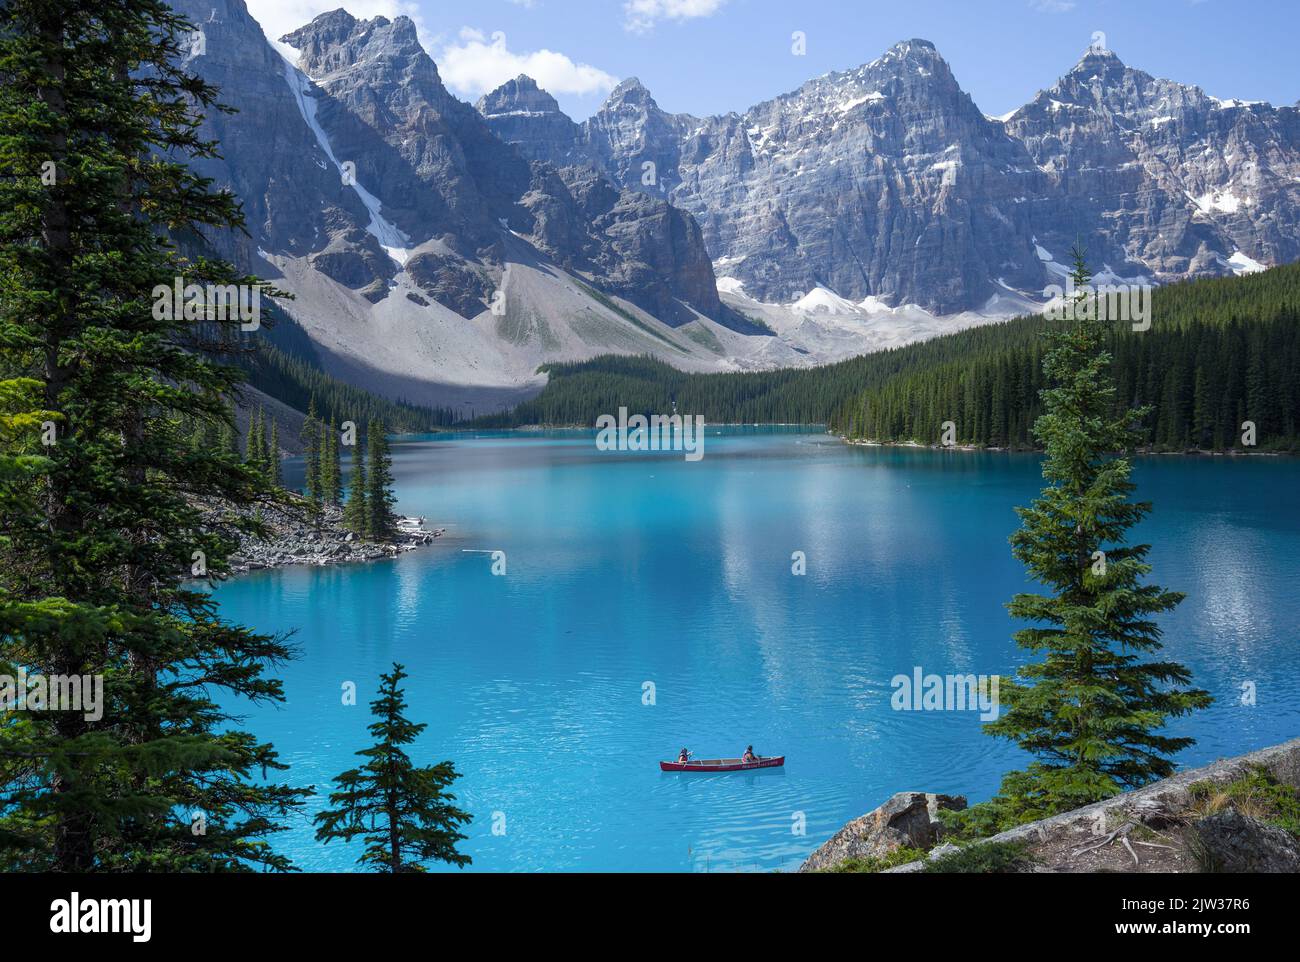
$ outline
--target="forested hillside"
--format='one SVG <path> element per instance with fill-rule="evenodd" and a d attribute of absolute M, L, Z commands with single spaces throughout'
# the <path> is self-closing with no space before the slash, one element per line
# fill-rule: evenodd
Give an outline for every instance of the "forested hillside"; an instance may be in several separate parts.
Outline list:
<path fill-rule="evenodd" d="M 1132 407 L 1153 406 L 1144 424 L 1144 442 L 1160 450 L 1240 448 L 1243 421 L 1254 422 L 1258 448 L 1287 450 L 1296 446 L 1300 411 L 1300 268 L 1294 265 L 1247 277 L 1178 284 L 1156 291 L 1151 331 L 1136 332 L 1123 323 L 1111 329 L 1108 347 L 1118 388 L 1117 403 Z M 984 344 L 972 337 L 960 358 L 946 362 L 918 364 L 903 373 L 870 384 L 835 410 L 828 425 L 848 437 L 888 441 L 938 442 L 943 421 L 954 421 L 958 443 L 1025 448 L 1033 444 L 1032 427 L 1041 410 L 1043 339 L 1035 335 L 1051 322 L 1035 318 L 1000 326 Z"/>
<path fill-rule="evenodd" d="M 551 381 L 541 394 L 504 415 L 477 421 L 483 426 L 594 424 L 596 417 L 625 406 L 633 413 L 667 412 L 676 401 L 678 412 L 703 415 L 709 423 L 819 423 L 851 438 L 937 443 L 943 421 L 954 421 L 958 443 L 1031 447 L 1030 428 L 1039 413 L 1043 329 L 1051 322 L 1035 315 L 955 333 L 926 342 L 810 369 L 718 374 L 686 374 L 646 358 L 602 357 L 585 363 L 548 366 Z M 1297 445 L 1300 399 L 1300 264 L 1244 277 L 1195 281 L 1162 287 L 1154 293 L 1151 330 L 1136 333 L 1127 325 L 1116 326 L 1109 339 L 1123 404 L 1155 406 L 1145 426 L 1145 441 L 1161 449 L 1239 447 L 1243 420 L 1255 422 L 1259 449 L 1292 449 Z"/>
<path fill-rule="evenodd" d="M 261 344 L 253 357 L 244 363 L 249 384 L 301 412 L 306 412 L 314 397 L 317 409 L 326 422 L 351 420 L 360 425 L 375 421 L 381 422 L 393 433 L 421 433 L 448 426 L 455 421 L 455 413 L 445 409 L 435 409 L 384 398 L 330 376 L 308 361 L 268 344 Z"/>
<path fill-rule="evenodd" d="M 642 413 L 670 411 L 675 400 L 681 413 L 704 414 L 708 423 L 825 423 L 828 413 L 865 382 L 865 360 L 884 357 L 875 355 L 815 369 L 726 374 L 687 374 L 649 357 L 602 356 L 587 362 L 545 365 L 541 369 L 551 376 L 547 387 L 536 397 L 503 414 L 477 419 L 478 426 L 558 425 L 592 425 L 599 414 L 616 412 L 620 406 Z"/>

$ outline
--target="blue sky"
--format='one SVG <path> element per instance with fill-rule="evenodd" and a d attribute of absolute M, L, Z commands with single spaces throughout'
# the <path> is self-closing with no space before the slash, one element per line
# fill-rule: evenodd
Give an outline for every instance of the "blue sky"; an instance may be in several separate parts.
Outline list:
<path fill-rule="evenodd" d="M 999 115 L 1019 106 L 1071 67 L 1099 30 L 1124 62 L 1159 76 L 1199 85 L 1215 96 L 1294 104 L 1300 96 L 1295 44 L 1300 28 L 1299 0 L 861 0 L 363 0 L 247 0 L 268 33 L 277 35 L 341 5 L 359 17 L 405 13 L 417 21 L 423 40 L 453 91 L 468 100 L 522 70 L 535 75 L 579 121 L 596 109 L 613 81 L 637 75 L 665 109 L 702 115 L 738 110 L 793 88 L 813 76 L 871 61 L 897 40 L 920 37 L 934 42 L 962 85 L 986 114 Z M 806 54 L 793 55 L 791 36 L 797 30 L 806 36 Z"/>

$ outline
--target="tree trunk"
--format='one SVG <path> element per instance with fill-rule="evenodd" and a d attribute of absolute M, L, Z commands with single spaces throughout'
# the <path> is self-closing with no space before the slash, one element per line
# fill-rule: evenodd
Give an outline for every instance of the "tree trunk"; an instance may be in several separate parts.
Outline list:
<path fill-rule="evenodd" d="M 74 256 L 70 227 L 71 219 L 63 193 L 67 148 L 66 133 L 56 124 L 45 137 L 47 158 L 55 163 L 55 183 L 44 193 L 41 244 L 49 259 L 58 297 L 56 309 L 45 318 L 46 336 L 43 351 L 44 404 L 48 410 L 58 411 L 72 375 L 59 359 L 64 339 L 75 330 L 77 308 L 73 285 L 69 282 Z M 85 872 L 93 867 L 94 849 L 93 820 L 88 814 L 55 806 L 60 813 L 54 829 L 54 871 Z M 44 501 L 51 531 L 71 533 L 83 526 L 79 512 L 69 505 L 66 465 L 63 471 L 52 473 Z M 58 118 L 66 117 L 68 110 L 63 88 L 67 69 L 58 52 L 42 65 L 49 79 L 34 95 Z M 56 712 L 53 725 L 61 742 L 84 735 L 87 726 L 80 712 Z M 57 7 L 51 4 L 48 17 L 39 24 L 39 32 L 47 50 L 62 50 L 63 27 Z M 61 593 L 69 578 L 76 578 L 67 567 L 69 560 L 55 551 L 47 560 L 53 590 Z M 68 651 L 52 653 L 52 673 L 69 675 L 85 673 L 83 660 Z M 55 773 L 50 788 L 56 799 L 77 789 L 75 777 Z M 66 422 L 59 427 L 66 434 L 69 426 Z M 74 599 L 79 592 L 68 592 Z"/>

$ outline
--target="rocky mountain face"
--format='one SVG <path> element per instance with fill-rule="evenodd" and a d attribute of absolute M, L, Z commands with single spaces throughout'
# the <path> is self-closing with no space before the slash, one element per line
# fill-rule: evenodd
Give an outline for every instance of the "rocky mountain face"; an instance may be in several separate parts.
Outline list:
<path fill-rule="evenodd" d="M 792 300 L 819 285 L 855 302 L 873 296 L 892 304 L 917 303 L 942 314 L 980 305 L 995 293 L 998 277 L 1016 289 L 1033 285 L 1040 271 L 1016 197 L 1033 196 L 1043 178 L 1020 145 L 980 112 L 930 43 L 913 41 L 897 45 L 871 65 L 814 80 L 794 92 L 751 108 L 742 117 L 713 119 L 692 131 L 682 148 L 681 183 L 669 196 L 700 215 L 707 243 L 751 295 L 763 300 Z"/>
<path fill-rule="evenodd" d="M 618 185 L 622 178 L 605 176 L 611 153 L 594 149 L 582 127 L 563 114 L 554 98 L 527 76 L 520 76 L 480 99 L 477 108 L 493 133 L 535 163 L 532 189 L 524 203 L 534 215 L 534 235 L 544 249 L 563 262 L 599 273 L 617 294 L 641 305 L 666 324 L 688 323 L 693 314 L 684 305 L 718 320 L 725 317 L 702 232 L 692 217 L 653 194 Z"/>
<path fill-rule="evenodd" d="M 598 287 L 622 296 L 669 323 L 685 323 L 697 311 L 716 318 L 721 311 L 707 251 L 690 216 L 635 192 L 621 192 L 599 175 L 595 187 L 580 180 L 583 196 L 575 196 L 567 179 L 498 138 L 479 111 L 448 93 L 434 64 L 419 44 L 413 23 L 405 17 L 360 21 L 338 9 L 281 38 L 302 54 L 298 66 L 326 96 L 316 114 L 340 157 L 356 157 L 356 178 L 383 200 L 384 212 L 414 247 L 436 240 L 439 251 L 412 253 L 407 267 L 428 296 L 468 317 L 487 304 L 492 290 L 479 272 L 446 254 L 500 265 L 505 231 L 539 240 L 542 250 L 570 268 L 591 273 Z M 535 87 L 515 91 L 518 104 L 544 108 L 549 97 Z"/>
<path fill-rule="evenodd" d="M 220 252 L 296 295 L 285 307 L 328 372 L 393 397 L 488 410 L 537 390 L 539 364 L 609 353 L 653 354 L 686 369 L 711 370 L 812 364 L 888 347 L 1037 307 L 1079 237 L 1101 275 L 1165 280 L 1258 268 L 1300 258 L 1300 109 L 1212 99 L 1197 88 L 1151 78 L 1104 51 L 1090 51 L 1063 79 L 1002 122 L 984 116 L 926 40 L 900 42 L 872 64 L 823 76 L 741 113 L 702 118 L 664 111 L 635 78 L 619 84 L 595 116 L 576 124 L 531 78 L 517 77 L 470 106 L 450 94 L 407 18 L 359 20 L 342 9 L 324 14 L 272 45 L 240 0 L 173 0 L 202 33 L 185 65 L 217 86 L 236 114 L 210 113 L 202 133 L 220 143 L 222 156 L 197 162 L 201 172 L 242 200 L 249 230 L 209 237 Z"/>
<path fill-rule="evenodd" d="M 695 214 L 720 273 L 743 284 L 744 293 L 760 301 L 790 303 L 821 286 L 854 303 L 872 297 L 894 305 L 914 303 L 944 314 L 983 304 L 1002 287 L 1033 288 L 1042 274 L 1022 198 L 1043 193 L 1048 182 L 1022 145 L 979 111 L 930 42 L 917 40 L 897 45 L 877 61 L 851 71 L 829 74 L 743 113 L 702 119 L 663 111 L 637 80 L 624 81 L 581 130 L 586 154 L 621 185 L 663 197 Z M 517 123 L 507 135 L 537 156 L 547 156 L 549 127 Z"/>
<path fill-rule="evenodd" d="M 1112 52 L 1091 49 L 1067 76 L 1003 122 L 983 116 L 931 43 L 913 39 L 896 45 L 874 62 L 850 71 L 831 73 L 742 113 L 702 119 L 663 111 L 638 81 L 625 81 L 577 133 L 516 118 L 512 129 L 493 128 L 538 158 L 583 156 L 625 187 L 664 197 L 695 215 L 725 286 L 763 302 L 789 303 L 821 286 L 850 303 L 916 304 L 939 314 L 979 308 L 1006 291 L 1038 296 L 1046 285 L 1060 280 L 1069 248 L 1080 238 L 1101 276 L 1165 280 L 1250 270 L 1299 257 L 1300 113 L 1294 108 L 1215 100 L 1196 88 L 1158 79 L 1124 65 Z"/>
<path fill-rule="evenodd" d="M 239 110 L 237 114 L 209 112 L 202 133 L 220 144 L 221 157 L 196 161 L 195 166 L 218 185 L 231 189 L 242 202 L 249 234 L 214 234 L 209 238 L 221 253 L 246 268 L 263 265 L 257 255 L 258 248 L 283 251 L 296 256 L 323 256 L 327 250 L 348 250 L 358 261 L 369 262 L 369 272 L 381 272 L 388 258 L 364 229 L 367 218 L 364 203 L 342 181 L 305 122 L 285 76 L 286 64 L 265 41 L 260 25 L 250 16 L 242 0 L 175 0 L 173 6 L 198 26 L 202 37 L 201 54 L 191 49 L 186 68 L 221 88 L 221 102 Z"/>
<path fill-rule="evenodd" d="M 530 228 L 515 202 L 529 189 L 529 163 L 498 140 L 475 109 L 451 95 L 442 83 L 435 65 L 420 46 L 413 23 L 406 17 L 360 21 L 341 9 L 324 14 L 280 40 L 301 53 L 297 66 L 323 95 L 316 115 L 340 158 L 354 161 L 356 180 L 382 200 L 385 214 L 415 245 L 436 237 L 464 256 L 487 254 L 500 241 L 502 220 L 518 231 Z"/>
<path fill-rule="evenodd" d="M 670 114 L 661 110 L 649 92 L 637 78 L 629 78 L 616 86 L 598 112 L 583 125 L 582 140 L 588 155 L 602 165 L 621 185 L 667 196 L 680 182 L 680 165 L 683 145 L 701 122 L 688 114 Z"/>
<path fill-rule="evenodd" d="M 576 155 L 557 165 L 528 155 L 496 135 L 480 111 L 450 95 L 407 18 L 359 20 L 343 10 L 330 11 L 271 45 L 241 0 L 175 0 L 174 6 L 196 24 L 202 39 L 186 59 L 186 68 L 220 87 L 220 101 L 237 112 L 209 114 L 202 133 L 221 144 L 222 157 L 199 162 L 202 172 L 241 198 L 250 236 L 232 232 L 210 238 L 220 252 L 296 295 L 282 306 L 307 334 L 320 362 L 330 372 L 386 394 L 442 404 L 450 392 L 483 409 L 536 389 L 538 364 L 614 352 L 662 354 L 688 366 L 715 367 L 724 351 L 718 339 L 737 318 L 720 303 L 710 258 L 695 219 L 662 198 L 623 188 Z M 545 109 L 550 98 L 534 86 L 515 95 Z"/>
<path fill-rule="evenodd" d="M 641 306 L 663 322 L 675 326 L 692 321 L 695 311 L 721 321 L 727 317 L 718 295 L 717 284 L 699 226 L 692 217 L 663 200 L 633 190 L 616 188 L 597 168 L 580 164 L 555 170 L 539 163 L 535 167 L 535 190 L 525 201 L 540 226 L 535 233 L 540 247 L 565 262 L 601 275 L 608 289 Z"/>
<path fill-rule="evenodd" d="M 584 194 L 578 198 L 553 168 L 535 164 L 496 136 L 478 111 L 448 93 L 408 18 L 358 20 L 342 9 L 325 14 L 282 39 L 300 55 L 292 66 L 268 43 L 240 0 L 176 0 L 174 6 L 201 27 L 205 52 L 188 60 L 189 68 L 220 87 L 222 101 L 238 113 L 209 115 L 206 134 L 222 144 L 223 159 L 201 162 L 204 172 L 241 197 L 253 240 L 225 239 L 223 251 L 251 267 L 256 250 L 306 256 L 314 268 L 374 301 L 383 299 L 396 273 L 404 269 L 432 299 L 468 318 L 487 309 L 511 234 L 531 239 L 572 268 L 592 270 L 594 284 L 666 313 L 718 315 L 720 309 L 709 260 L 693 220 L 660 200 L 571 177 Z M 534 97 L 551 100 L 532 85 Z"/>
<path fill-rule="evenodd" d="M 554 97 L 539 87 L 534 79 L 521 75 L 479 99 L 477 109 L 491 129 L 501 140 L 513 145 L 528 159 L 545 161 L 562 167 L 577 163 L 586 163 L 593 159 L 583 143 L 583 128 L 563 113 Z"/>
<path fill-rule="evenodd" d="M 1300 113 L 1293 107 L 1217 100 L 1197 88 L 1155 78 L 1127 66 L 1108 50 L 1090 50 L 1068 74 L 1006 120 L 1006 130 L 1026 146 L 1035 163 L 1046 173 L 1052 191 L 1039 205 L 1034 227 L 1052 250 L 1065 251 L 1075 234 L 1105 238 L 1113 264 L 1128 261 L 1160 281 L 1250 268 L 1254 264 L 1280 264 L 1300 258 Z"/>

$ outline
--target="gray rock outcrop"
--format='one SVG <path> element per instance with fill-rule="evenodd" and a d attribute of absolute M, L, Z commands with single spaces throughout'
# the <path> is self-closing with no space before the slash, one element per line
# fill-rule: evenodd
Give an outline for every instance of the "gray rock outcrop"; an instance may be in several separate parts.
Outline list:
<path fill-rule="evenodd" d="M 930 849 L 941 837 L 942 827 L 938 814 L 941 809 L 960 810 L 966 807 L 965 797 L 919 792 L 902 792 L 894 795 L 880 807 L 848 823 L 830 839 L 817 848 L 800 867 L 800 873 L 830 868 L 849 859 L 881 858 L 902 847 Z"/>
<path fill-rule="evenodd" d="M 1213 871 L 1233 873 L 1300 873 L 1300 839 L 1279 827 L 1270 825 L 1230 808 L 1200 820 L 1194 828 L 1205 867 Z"/>
<path fill-rule="evenodd" d="M 1026 871 L 1054 872 L 1138 871 L 1143 872 L 1243 871 L 1297 871 L 1294 860 L 1300 845 L 1292 834 L 1248 816 L 1230 806 L 1202 817 L 1196 808 L 1206 789 L 1239 780 L 1261 769 L 1282 784 L 1300 789 L 1300 743 L 1298 739 L 1182 772 L 1134 790 L 1067 812 L 1012 828 L 983 841 L 1026 845 L 1031 856 L 1026 862 Z M 925 862 L 919 861 L 883 870 L 887 873 L 912 873 L 924 870 Z M 1148 846 L 1142 831 L 1155 831 L 1159 842 Z M 930 859 L 943 852 L 938 847 L 930 852 Z"/>
<path fill-rule="evenodd" d="M 539 87 L 536 81 L 526 75 L 521 75 L 480 98 L 476 106 L 494 133 L 506 143 L 515 146 L 526 159 L 547 162 L 560 167 L 592 161 L 595 157 L 585 146 L 583 128 L 563 113 L 554 97 Z"/>

